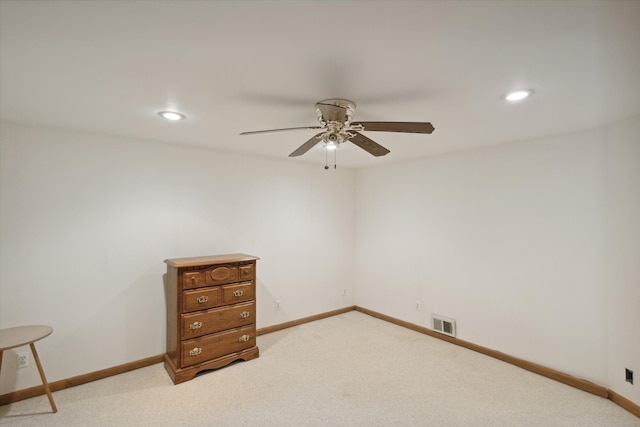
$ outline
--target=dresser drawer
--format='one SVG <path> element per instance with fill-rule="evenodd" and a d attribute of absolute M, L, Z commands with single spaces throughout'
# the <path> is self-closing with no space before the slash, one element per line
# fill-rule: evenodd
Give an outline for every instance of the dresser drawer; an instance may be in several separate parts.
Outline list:
<path fill-rule="evenodd" d="M 255 299 L 254 287 L 252 282 L 245 282 L 247 283 L 242 283 L 222 286 L 222 296 L 223 304 L 231 304 L 246 301 L 250 301 Z"/>
<path fill-rule="evenodd" d="M 253 281 L 255 277 L 255 269 L 253 264 L 248 264 L 250 265 L 243 265 L 239 266 L 239 281 Z"/>
<path fill-rule="evenodd" d="M 235 329 L 186 341 L 181 344 L 182 367 L 188 366 L 238 352 L 256 345 L 255 329 L 253 325 L 241 328 Z"/>
<path fill-rule="evenodd" d="M 254 302 L 213 309 L 203 312 L 199 312 L 182 315 L 182 322 L 181 326 L 182 334 L 182 339 L 188 339 L 197 337 L 246 325 L 255 323 L 255 302 Z"/>
<path fill-rule="evenodd" d="M 207 285 L 216 285 L 230 283 L 238 281 L 238 267 L 231 265 L 222 265 L 205 271 L 205 281 Z"/>
<path fill-rule="evenodd" d="M 183 276 L 183 289 L 187 289 L 200 287 L 205 285 L 204 275 L 200 272 L 195 272 L 191 271 L 189 272 L 184 272 L 182 278 Z"/>
<path fill-rule="evenodd" d="M 222 294 L 220 286 L 216 287 L 201 288 L 193 290 L 185 291 L 183 293 L 183 312 L 189 312 L 199 310 L 204 310 L 215 307 L 222 304 Z"/>

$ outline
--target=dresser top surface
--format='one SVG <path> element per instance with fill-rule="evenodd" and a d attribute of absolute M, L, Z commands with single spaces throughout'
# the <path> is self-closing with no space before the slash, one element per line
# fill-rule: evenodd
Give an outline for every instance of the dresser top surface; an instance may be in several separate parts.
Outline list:
<path fill-rule="evenodd" d="M 182 258 L 166 259 L 164 262 L 171 266 L 179 268 L 180 267 L 201 266 L 203 265 L 228 263 L 237 262 L 254 261 L 259 259 L 259 257 L 254 256 L 241 253 L 237 253 L 233 254 L 229 254 L 195 257 Z"/>

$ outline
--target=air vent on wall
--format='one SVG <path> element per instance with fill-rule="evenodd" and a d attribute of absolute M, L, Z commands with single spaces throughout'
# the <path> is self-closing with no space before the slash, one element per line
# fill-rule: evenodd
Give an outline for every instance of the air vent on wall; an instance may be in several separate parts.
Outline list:
<path fill-rule="evenodd" d="M 432 319 L 433 329 L 438 332 L 454 337 L 456 336 L 456 331 L 455 320 L 437 315 L 432 314 Z"/>

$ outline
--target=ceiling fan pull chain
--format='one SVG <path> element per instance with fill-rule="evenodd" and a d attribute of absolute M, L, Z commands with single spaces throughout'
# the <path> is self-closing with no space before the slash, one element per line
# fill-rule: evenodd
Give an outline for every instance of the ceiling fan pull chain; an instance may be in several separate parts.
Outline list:
<path fill-rule="evenodd" d="M 324 169 L 327 170 L 329 169 L 328 162 L 328 151 L 325 147 L 325 165 Z"/>

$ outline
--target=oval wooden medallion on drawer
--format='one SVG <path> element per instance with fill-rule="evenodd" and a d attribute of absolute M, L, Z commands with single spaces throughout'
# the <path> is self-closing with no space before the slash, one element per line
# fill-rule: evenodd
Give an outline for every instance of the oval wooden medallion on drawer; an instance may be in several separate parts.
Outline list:
<path fill-rule="evenodd" d="M 223 304 L 238 303 L 236 302 L 249 301 L 255 299 L 254 288 L 251 282 L 242 283 L 222 286 Z"/>
<path fill-rule="evenodd" d="M 187 289 L 199 287 L 205 285 L 204 280 L 202 280 L 202 276 L 200 272 L 184 272 L 183 275 L 183 289 Z"/>
<path fill-rule="evenodd" d="M 213 309 L 204 312 L 200 312 L 182 315 L 182 322 L 181 326 L 183 339 L 188 339 L 242 326 L 251 324 L 255 322 L 255 302 L 247 303 Z"/>
<path fill-rule="evenodd" d="M 252 325 L 251 326 L 235 329 L 182 342 L 181 346 L 182 366 L 188 366 L 238 352 L 256 345 L 255 331 Z"/>
<path fill-rule="evenodd" d="M 230 283 L 238 281 L 238 270 L 236 266 L 230 266 L 220 266 L 206 271 L 206 283 L 210 285 L 213 284 L 221 284 Z"/>
<path fill-rule="evenodd" d="M 220 305 L 222 302 L 221 291 L 221 287 L 209 287 L 207 288 L 201 288 L 183 292 L 183 312 L 189 312 L 199 310 L 205 310 Z"/>
<path fill-rule="evenodd" d="M 249 264 L 251 265 L 243 265 L 239 266 L 239 281 L 250 281 L 254 279 L 254 273 L 255 269 L 253 264 Z"/>

